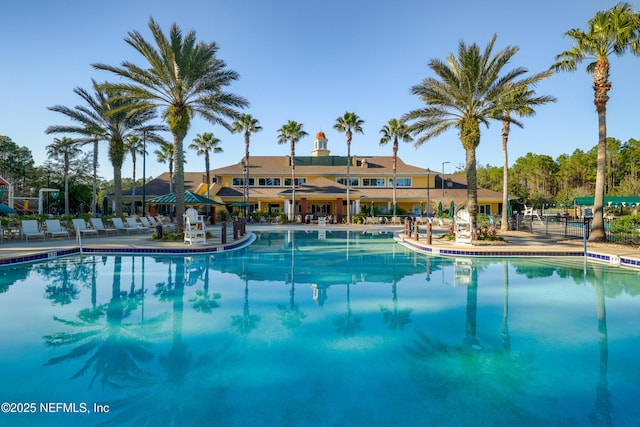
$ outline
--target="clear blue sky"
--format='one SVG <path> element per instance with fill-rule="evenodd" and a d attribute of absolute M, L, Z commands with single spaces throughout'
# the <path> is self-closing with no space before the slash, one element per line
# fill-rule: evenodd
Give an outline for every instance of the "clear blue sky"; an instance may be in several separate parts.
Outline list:
<path fill-rule="evenodd" d="M 167 31 L 174 21 L 185 31 L 194 29 L 199 40 L 217 42 L 220 47 L 219 56 L 242 77 L 229 89 L 251 101 L 247 111 L 259 120 L 264 130 L 252 137 L 251 155 L 288 155 L 289 144 L 277 145 L 277 130 L 290 119 L 301 122 L 310 136 L 300 141 L 295 149 L 298 155 L 309 155 L 316 132 L 325 131 L 332 155 L 347 155 L 345 136 L 333 130 L 333 123 L 346 111 L 355 111 L 364 121 L 364 133 L 353 136 L 352 155 L 391 155 L 391 146 L 379 146 L 380 129 L 389 120 L 421 106 L 419 99 L 409 93 L 409 88 L 431 74 L 427 62 L 456 51 L 460 40 L 484 46 L 497 33 L 496 51 L 512 44 L 521 48 L 508 68 L 523 66 L 534 74 L 550 67 L 555 55 L 572 47 L 563 34 L 572 27 L 586 30 L 586 22 L 598 11 L 615 5 L 617 1 L 589 0 L 544 0 L 521 2 L 500 0 L 441 2 L 418 0 L 379 1 L 371 0 L 329 0 L 318 2 L 299 0 L 256 0 L 234 1 L 212 0 L 171 2 L 164 0 L 113 0 L 109 2 L 24 0 L 3 3 L 0 19 L 0 39 L 3 45 L 0 72 L 0 133 L 31 149 L 37 166 L 46 160 L 46 147 L 55 137 L 43 132 L 50 125 L 67 123 L 65 117 L 46 108 L 55 105 L 77 106 L 81 99 L 72 92 L 75 87 L 91 88 L 91 78 L 101 81 L 115 78 L 110 73 L 94 70 L 90 64 L 99 62 L 116 65 L 127 59 L 144 66 L 140 56 L 123 41 L 128 31 L 137 30 L 152 40 L 147 27 L 151 16 Z M 556 156 L 579 149 L 588 150 L 597 144 L 597 119 L 593 102 L 592 80 L 582 66 L 577 72 L 556 75 L 536 88 L 538 93 L 558 97 L 557 103 L 539 107 L 535 117 L 524 119 L 524 129 L 512 127 L 509 149 L 511 163 L 528 152 Z M 612 59 L 611 78 L 613 85 L 608 106 L 608 135 L 624 141 L 639 137 L 637 108 L 640 91 L 637 80 L 640 58 L 629 56 Z M 454 129 L 416 149 L 410 144 L 402 144 L 398 154 L 406 163 L 439 171 L 447 160 L 446 173 L 464 167 L 465 155 Z M 184 143 L 186 147 L 198 133 L 210 131 L 222 140 L 223 153 L 212 155 L 211 168 L 237 163 L 244 154 L 244 138 L 196 117 Z M 484 129 L 477 153 L 478 164 L 502 165 L 500 123 L 495 123 Z M 100 176 L 109 179 L 113 177 L 105 143 L 100 144 Z M 189 151 L 185 171 L 203 171 L 204 159 Z M 156 176 L 168 169 L 151 156 L 147 160 L 147 176 Z M 131 176 L 131 162 L 126 161 L 122 176 Z M 141 176 L 141 161 L 136 176 Z"/>

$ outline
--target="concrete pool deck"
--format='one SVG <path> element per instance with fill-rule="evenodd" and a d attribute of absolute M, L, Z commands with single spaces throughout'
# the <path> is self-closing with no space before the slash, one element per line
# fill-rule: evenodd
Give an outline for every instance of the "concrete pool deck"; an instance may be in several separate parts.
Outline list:
<path fill-rule="evenodd" d="M 214 237 L 203 244 L 188 245 L 181 241 L 162 241 L 152 240 L 150 232 L 127 235 L 114 235 L 83 238 L 82 248 L 84 253 L 167 254 L 192 254 L 227 251 L 243 247 L 251 243 L 253 238 L 252 231 L 301 230 L 307 231 L 330 230 L 342 230 L 395 233 L 397 242 L 415 251 L 428 254 L 446 256 L 493 257 L 534 256 L 544 257 L 565 256 L 584 256 L 584 245 L 582 240 L 560 240 L 544 235 L 511 231 L 500 234 L 507 242 L 476 242 L 472 245 L 456 245 L 454 241 L 439 239 L 449 229 L 434 227 L 432 243 L 428 244 L 423 234 L 419 240 L 401 235 L 404 229 L 400 226 L 380 225 L 329 225 L 325 227 L 314 225 L 256 225 L 247 225 L 247 234 L 234 241 L 231 227 L 227 232 L 227 240 L 225 244 L 221 243 L 218 226 Z M 79 253 L 80 249 L 77 239 L 59 239 L 40 239 L 27 242 L 19 240 L 5 240 L 0 243 L 0 265 L 7 265 L 33 261 Z M 591 260 L 620 265 L 640 270 L 640 249 L 624 245 L 587 242 L 587 258 Z"/>

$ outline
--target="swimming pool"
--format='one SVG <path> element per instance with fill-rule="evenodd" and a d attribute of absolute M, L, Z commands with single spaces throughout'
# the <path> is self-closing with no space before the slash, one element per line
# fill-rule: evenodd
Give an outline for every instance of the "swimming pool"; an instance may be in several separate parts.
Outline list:
<path fill-rule="evenodd" d="M 328 425 L 453 425 L 520 426 L 553 425 L 634 425 L 639 418 L 640 284 L 638 272 L 578 260 L 518 259 L 494 260 L 432 257 L 412 252 L 393 242 L 391 234 L 332 231 L 316 232 L 260 232 L 251 247 L 229 253 L 201 256 L 83 256 L 0 269 L 0 400 L 3 404 L 0 425 L 230 425 L 237 426 Z"/>

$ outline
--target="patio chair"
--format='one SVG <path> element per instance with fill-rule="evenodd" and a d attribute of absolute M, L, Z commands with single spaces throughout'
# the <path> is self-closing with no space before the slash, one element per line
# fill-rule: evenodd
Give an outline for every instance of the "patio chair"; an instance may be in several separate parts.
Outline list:
<path fill-rule="evenodd" d="M 45 235 L 49 235 L 53 238 L 58 237 L 62 237 L 69 238 L 69 231 L 62 229 L 61 225 L 60 220 L 56 219 L 49 219 L 45 221 L 46 226 Z"/>
<path fill-rule="evenodd" d="M 22 224 L 21 231 L 22 236 L 24 236 L 26 241 L 28 242 L 29 237 L 41 237 L 44 241 L 45 237 L 45 233 L 41 232 L 38 225 L 37 220 L 22 220 L 21 223 Z"/>
<path fill-rule="evenodd" d="M 114 228 L 106 228 L 101 218 L 90 218 L 91 223 L 93 227 L 97 232 L 99 235 L 101 231 L 104 235 L 108 235 L 110 233 L 114 233 L 118 234 L 118 230 Z"/>
<path fill-rule="evenodd" d="M 161 217 L 156 216 L 155 219 L 155 220 L 157 224 L 162 226 L 164 229 L 171 230 L 175 230 L 176 226 L 175 224 L 167 222 L 162 221 L 160 218 Z"/>
<path fill-rule="evenodd" d="M 149 230 L 155 229 L 155 224 L 151 225 L 153 224 L 145 217 L 140 217 L 137 219 L 139 219 L 143 227 Z"/>
<path fill-rule="evenodd" d="M 138 223 L 135 218 L 130 217 L 126 217 L 126 226 L 129 228 L 138 232 L 146 231 L 150 231 L 150 228 L 148 227 L 143 226 L 142 224 L 138 224 Z"/>
<path fill-rule="evenodd" d="M 72 218 L 73 225 L 75 230 L 83 236 L 88 235 L 93 235 L 98 236 L 98 232 L 97 230 L 88 228 L 85 220 L 81 218 L 74 218 L 73 220 Z"/>
<path fill-rule="evenodd" d="M 120 231 L 124 231 L 128 233 L 133 230 L 131 228 L 126 226 L 121 218 L 112 218 L 112 222 L 116 230 Z"/>

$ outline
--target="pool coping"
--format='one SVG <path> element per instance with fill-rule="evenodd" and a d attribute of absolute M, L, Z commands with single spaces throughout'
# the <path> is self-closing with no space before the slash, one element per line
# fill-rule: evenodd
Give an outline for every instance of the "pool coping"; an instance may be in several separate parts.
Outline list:
<path fill-rule="evenodd" d="M 177 255 L 200 254 L 227 252 L 241 249 L 249 245 L 255 241 L 256 237 L 254 233 L 249 232 L 243 238 L 234 241 L 228 244 L 224 244 L 182 247 L 176 246 L 161 248 L 157 247 L 133 246 L 129 245 L 129 247 L 114 245 L 113 242 L 94 244 L 90 242 L 87 246 L 86 241 L 82 248 L 78 244 L 67 245 L 63 248 L 39 249 L 35 248 L 27 254 L 13 257 L 8 257 L 0 258 L 0 267 L 40 261 L 75 255 L 101 254 L 156 255 Z"/>
<path fill-rule="evenodd" d="M 561 250 L 550 247 L 541 247 L 529 248 L 518 246 L 511 249 L 506 249 L 502 248 L 498 249 L 488 246 L 480 247 L 453 245 L 446 247 L 436 244 L 429 245 L 425 241 L 415 240 L 407 237 L 400 233 L 393 236 L 394 240 L 401 245 L 416 252 L 437 256 L 452 257 L 484 257 L 488 258 L 521 257 L 585 257 L 589 260 L 599 262 L 640 270 L 640 253 L 638 257 L 619 254 L 615 254 L 603 251 L 587 249 L 586 254 L 584 248 L 578 250 L 567 245 L 557 245 L 562 246 Z"/>

